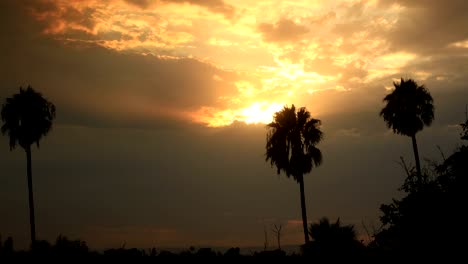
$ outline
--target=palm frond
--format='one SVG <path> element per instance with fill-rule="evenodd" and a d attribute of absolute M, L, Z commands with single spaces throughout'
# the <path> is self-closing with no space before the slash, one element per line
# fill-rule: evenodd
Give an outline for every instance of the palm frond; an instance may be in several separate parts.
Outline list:
<path fill-rule="evenodd" d="M 303 174 L 310 172 L 313 166 L 319 166 L 322 161 L 322 156 L 320 150 L 315 147 L 323 138 L 323 134 L 320 130 L 320 120 L 312 118 L 309 112 L 303 107 L 298 109 L 297 114 L 294 104 L 290 107 L 285 106 L 281 111 L 275 113 L 273 122 L 267 125 L 268 131 L 267 135 L 266 154 L 266 161 L 270 161 L 271 166 L 276 166 L 278 175 L 283 171 L 288 177 L 292 176 L 296 180 L 300 180 Z"/>
<path fill-rule="evenodd" d="M 404 80 L 403 77 L 399 83 L 394 82 L 394 90 L 389 94 L 384 97 L 383 102 L 386 103 L 385 107 L 379 113 L 386 123 L 387 127 L 392 129 L 395 133 L 404 135 L 411 136 L 422 130 L 424 126 L 430 126 L 434 118 L 434 109 L 432 97 L 427 89 L 422 85 L 418 85 L 413 79 Z"/>
<path fill-rule="evenodd" d="M 6 100 L 2 107 L 1 116 L 3 123 L 1 129 L 2 133 L 8 135 L 10 142 L 10 149 L 14 149 L 18 143 L 23 148 L 28 147 L 35 142 L 39 146 L 40 139 L 44 136 L 48 134 L 52 127 L 52 123 L 55 117 L 55 106 L 44 98 L 41 94 L 33 90 L 31 86 L 29 86 L 25 89 L 21 88 L 19 92 Z"/>

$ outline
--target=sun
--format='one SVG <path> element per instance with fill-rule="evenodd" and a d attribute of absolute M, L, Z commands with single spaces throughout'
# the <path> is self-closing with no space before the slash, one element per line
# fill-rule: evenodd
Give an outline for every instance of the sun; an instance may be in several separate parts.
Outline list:
<path fill-rule="evenodd" d="M 235 122 L 243 122 L 247 124 L 267 124 L 273 121 L 274 114 L 282 109 L 285 104 L 278 103 L 276 102 L 259 101 L 248 104 L 246 107 L 235 109 L 223 109 L 225 110 L 209 107 L 204 107 L 190 115 L 193 121 L 198 123 L 202 123 L 209 127 L 221 127 L 228 126 Z"/>
<path fill-rule="evenodd" d="M 240 120 L 237 121 L 242 121 L 248 124 L 256 124 L 260 123 L 265 124 L 272 122 L 274 114 L 282 109 L 284 105 L 277 103 L 259 102 L 255 102 L 249 106 L 240 110 Z"/>

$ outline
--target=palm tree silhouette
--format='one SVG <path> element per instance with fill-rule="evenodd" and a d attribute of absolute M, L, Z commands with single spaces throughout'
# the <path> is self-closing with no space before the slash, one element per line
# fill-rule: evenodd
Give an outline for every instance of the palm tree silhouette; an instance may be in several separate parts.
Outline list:
<path fill-rule="evenodd" d="M 322 155 L 320 150 L 315 146 L 323 139 L 323 134 L 319 128 L 321 122 L 317 119 L 313 119 L 305 107 L 300 108 L 297 114 L 294 104 L 291 108 L 285 107 L 274 115 L 274 121 L 267 125 L 269 129 L 267 134 L 266 155 L 266 161 L 270 161 L 271 166 L 276 165 L 278 175 L 282 170 L 288 178 L 291 176 L 300 184 L 300 194 L 305 243 L 309 243 L 309 238 L 307 228 L 307 219 L 304 188 L 304 180 L 303 175 L 310 172 L 314 165 L 319 166 L 322 161 Z"/>
<path fill-rule="evenodd" d="M 324 244 L 339 243 L 350 243 L 356 241 L 356 233 L 353 225 L 344 225 L 346 226 L 341 225 L 340 218 L 338 218 L 336 222 L 332 224 L 330 223 L 328 218 L 324 217 L 318 223 L 314 223 L 310 225 L 309 233 L 314 240 L 318 243 Z"/>
<path fill-rule="evenodd" d="M 344 257 L 345 259 L 350 257 L 359 252 L 359 249 L 362 249 L 362 244 L 357 239 L 356 232 L 353 225 L 341 225 L 340 219 L 339 217 L 335 223 L 331 223 L 325 216 L 318 223 L 314 223 L 310 225 L 309 233 L 313 240 L 310 244 L 310 246 L 305 248 L 307 254 L 311 254 L 320 257 L 331 258 L 331 259 Z"/>
<path fill-rule="evenodd" d="M 415 159 L 418 181 L 418 185 L 421 186 L 422 182 L 420 163 L 416 138 L 416 133 L 422 130 L 426 126 L 430 126 L 434 118 L 434 112 L 433 99 L 429 92 L 423 85 L 418 85 L 413 79 L 404 80 L 402 77 L 400 83 L 393 83 L 395 88 L 392 92 L 384 97 L 383 101 L 386 102 L 386 106 L 380 111 L 380 116 L 382 116 L 387 125 L 388 128 L 392 128 L 394 133 L 411 137 Z"/>
<path fill-rule="evenodd" d="M 9 142 L 10 150 L 13 150 L 18 143 L 25 151 L 27 159 L 27 173 L 29 197 L 30 222 L 31 234 L 31 246 L 34 246 L 36 239 L 33 194 L 31 156 L 31 144 L 36 143 L 39 148 L 39 142 L 42 136 L 46 136 L 52 127 L 52 122 L 55 117 L 55 106 L 50 102 L 43 98 L 41 94 L 35 91 L 29 85 L 26 90 L 20 87 L 20 92 L 7 99 L 3 105 L 1 112 L 1 118 L 4 123 L 1 129 L 2 133 L 9 135 Z"/>

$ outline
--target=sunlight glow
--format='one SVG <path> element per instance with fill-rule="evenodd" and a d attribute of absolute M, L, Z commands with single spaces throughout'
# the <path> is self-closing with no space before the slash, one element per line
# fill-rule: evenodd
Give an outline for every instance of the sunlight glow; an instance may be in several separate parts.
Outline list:
<path fill-rule="evenodd" d="M 468 48 L 468 40 L 463 40 L 465 41 L 461 41 L 450 44 L 449 46 L 451 46 L 459 48 Z"/>
<path fill-rule="evenodd" d="M 166 59 L 170 60 L 185 59 L 176 66 L 208 64 L 207 69 L 214 69 L 210 80 L 197 79 L 201 83 L 193 83 L 195 89 L 206 89 L 195 105 L 183 106 L 178 112 L 186 113 L 184 118 L 212 127 L 227 126 L 237 121 L 252 124 L 271 122 L 274 113 L 282 108 L 284 101 L 306 106 L 314 98 L 320 97 L 320 101 L 328 100 L 326 90 L 346 92 L 371 81 L 394 75 L 418 59 L 416 54 L 390 50 L 385 35 L 395 29 L 405 7 L 395 4 L 382 10 L 377 0 L 343 0 L 338 5 L 317 0 L 271 1 L 226 0 L 222 1 L 115 1 L 83 0 L 77 1 L 43 0 L 55 8 L 30 7 L 31 15 L 44 25 L 44 34 L 70 45 L 85 48 L 96 46 L 126 54 L 150 55 L 159 60 Z M 450 47 L 468 48 L 468 40 L 451 43 Z M 416 75 L 422 81 L 432 76 L 431 72 L 419 71 Z M 369 19 L 370 23 L 358 24 L 359 19 Z M 259 27 L 264 24 L 271 26 Z"/>
<path fill-rule="evenodd" d="M 260 101 L 262 102 L 255 102 L 247 107 L 235 110 L 229 109 L 222 110 L 210 107 L 204 107 L 195 113 L 192 114 L 193 121 L 197 123 L 203 123 L 210 127 L 215 127 L 228 126 L 237 121 L 246 123 L 247 124 L 267 124 L 272 122 L 274 114 L 282 109 L 285 104 L 273 102 Z"/>
<path fill-rule="evenodd" d="M 272 122 L 273 117 L 274 113 L 275 113 L 282 109 L 283 105 L 282 104 L 274 103 L 269 104 L 266 102 L 256 102 L 250 106 L 241 110 L 242 116 L 243 121 L 248 124 L 253 124 L 260 123 L 267 124 Z"/>

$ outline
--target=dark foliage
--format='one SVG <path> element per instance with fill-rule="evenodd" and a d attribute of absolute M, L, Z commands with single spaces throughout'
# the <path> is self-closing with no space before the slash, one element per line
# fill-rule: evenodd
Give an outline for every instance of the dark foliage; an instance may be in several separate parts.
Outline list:
<path fill-rule="evenodd" d="M 381 205 L 380 209 L 382 213 L 380 218 L 384 228 L 376 236 L 372 246 L 392 255 L 437 256 L 444 256 L 461 255 L 467 245 L 466 238 L 468 234 L 468 226 L 459 220 L 464 219 L 466 204 L 468 200 L 467 190 L 468 164 L 468 146 L 461 146 L 452 155 L 441 163 L 436 165 L 424 174 L 425 181 L 420 188 L 415 182 L 416 175 L 412 170 L 401 189 L 407 194 L 401 200 L 393 199 L 392 203 Z"/>
<path fill-rule="evenodd" d="M 350 258 L 354 259 L 363 256 L 365 247 L 362 243 L 357 240 L 356 232 L 353 225 L 342 225 L 339 217 L 335 223 L 330 223 L 328 218 L 324 217 L 317 223 L 310 224 L 309 232 L 313 240 L 302 248 L 304 255 L 311 258 L 327 259 L 346 258 Z"/>
<path fill-rule="evenodd" d="M 411 137 L 423 129 L 424 126 L 430 126 L 434 118 L 434 112 L 433 99 L 429 92 L 423 85 L 419 85 L 412 79 L 405 80 L 402 78 L 399 84 L 394 82 L 394 90 L 383 99 L 386 105 L 380 112 L 388 127 L 392 129 L 395 133 Z"/>

